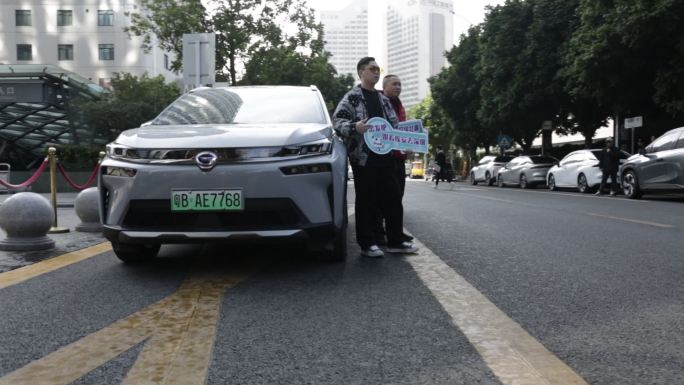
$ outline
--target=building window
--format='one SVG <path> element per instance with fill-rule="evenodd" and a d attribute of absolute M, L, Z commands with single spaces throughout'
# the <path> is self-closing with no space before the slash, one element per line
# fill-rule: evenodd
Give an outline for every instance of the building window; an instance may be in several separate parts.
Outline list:
<path fill-rule="evenodd" d="M 57 26 L 71 26 L 73 22 L 72 10 L 58 10 L 57 13 Z"/>
<path fill-rule="evenodd" d="M 17 44 L 17 60 L 32 60 L 32 45 L 30 44 Z"/>
<path fill-rule="evenodd" d="M 31 10 L 15 10 L 16 22 L 16 26 L 30 26 L 32 25 L 31 16 Z"/>
<path fill-rule="evenodd" d="M 62 61 L 63 60 L 72 60 L 74 59 L 73 54 L 73 45 L 71 44 L 59 44 L 58 47 L 58 60 Z"/>
<path fill-rule="evenodd" d="M 99 44 L 99 60 L 114 60 L 114 45 L 112 44 Z"/>
<path fill-rule="evenodd" d="M 113 20 L 114 14 L 112 10 L 98 10 L 98 26 L 113 26 Z"/>

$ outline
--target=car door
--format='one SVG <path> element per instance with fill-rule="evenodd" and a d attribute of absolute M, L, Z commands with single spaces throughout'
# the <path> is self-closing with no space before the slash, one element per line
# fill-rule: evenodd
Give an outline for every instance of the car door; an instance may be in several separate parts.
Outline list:
<path fill-rule="evenodd" d="M 518 161 L 518 158 L 514 158 L 503 167 L 500 169 L 498 173 L 504 183 L 505 183 L 510 180 L 510 175 L 513 169 L 516 165 Z"/>
<path fill-rule="evenodd" d="M 576 180 L 577 170 L 580 165 L 580 163 L 583 158 L 583 154 L 579 153 L 571 153 L 562 160 L 559 165 L 560 169 L 556 171 L 555 175 L 555 181 L 557 186 L 562 187 L 576 187 Z"/>
<path fill-rule="evenodd" d="M 475 180 L 479 181 L 484 180 L 485 176 L 485 169 L 486 171 L 488 165 L 493 159 L 493 157 L 491 157 L 487 156 L 487 157 L 482 158 L 478 164 L 474 172 L 475 176 Z"/>
<path fill-rule="evenodd" d="M 526 157 L 519 157 L 516 162 L 511 169 L 511 170 L 507 175 L 508 179 L 504 181 L 508 184 L 519 184 L 519 179 L 521 172 L 527 164 L 532 162 Z"/>
<path fill-rule="evenodd" d="M 640 185 L 644 188 L 651 189 L 666 189 L 674 187 L 681 175 L 682 171 L 678 169 L 681 163 L 682 150 L 678 146 L 679 137 L 682 136 L 682 131 L 668 132 L 656 140 L 647 147 L 646 161 L 639 165 L 638 176 Z"/>

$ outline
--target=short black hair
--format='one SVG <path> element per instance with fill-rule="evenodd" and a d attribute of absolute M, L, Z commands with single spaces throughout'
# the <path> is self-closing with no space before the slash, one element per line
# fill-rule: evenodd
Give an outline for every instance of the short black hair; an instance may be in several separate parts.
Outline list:
<path fill-rule="evenodd" d="M 357 73 L 363 69 L 367 64 L 373 61 L 375 61 L 375 58 L 373 57 L 362 57 L 357 64 Z"/>

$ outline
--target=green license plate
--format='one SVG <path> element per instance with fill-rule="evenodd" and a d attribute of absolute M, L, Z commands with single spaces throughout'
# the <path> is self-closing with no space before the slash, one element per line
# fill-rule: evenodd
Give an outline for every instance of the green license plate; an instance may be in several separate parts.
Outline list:
<path fill-rule="evenodd" d="M 236 211 L 244 209 L 244 201 L 241 189 L 228 189 L 224 190 L 171 190 L 171 210 L 176 212 L 189 211 Z"/>

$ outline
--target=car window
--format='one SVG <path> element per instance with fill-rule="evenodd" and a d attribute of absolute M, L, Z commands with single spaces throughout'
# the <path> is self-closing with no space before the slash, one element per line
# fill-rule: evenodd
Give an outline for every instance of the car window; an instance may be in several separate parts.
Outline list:
<path fill-rule="evenodd" d="M 683 131 L 680 137 L 676 146 L 677 149 L 684 149 L 684 133 Z"/>
<path fill-rule="evenodd" d="M 326 123 L 325 112 L 321 104 L 318 93 L 308 88 L 283 88 L 251 87 L 249 88 L 228 88 L 204 89 L 185 94 L 172 103 L 153 121 L 152 125 L 220 124 L 237 123 Z"/>
<path fill-rule="evenodd" d="M 680 135 L 680 132 L 670 132 L 672 133 L 667 133 L 655 140 L 649 147 L 649 152 L 657 152 L 669 150 L 674 148 Z"/>
<path fill-rule="evenodd" d="M 582 153 L 572 153 L 565 157 L 560 163 L 560 165 L 564 165 L 581 161 L 585 159 L 585 155 Z"/>
<path fill-rule="evenodd" d="M 492 161 L 493 157 L 490 157 L 488 156 L 483 158 L 479 161 L 478 165 L 483 165 L 488 163 Z"/>
<path fill-rule="evenodd" d="M 543 157 L 539 156 L 541 157 L 532 157 L 531 159 L 533 163 L 537 164 L 550 163 L 555 163 L 557 160 L 555 158 L 549 157 Z"/>
<path fill-rule="evenodd" d="M 495 162 L 499 162 L 504 163 L 508 162 L 514 158 L 510 156 L 497 156 L 494 160 Z"/>

